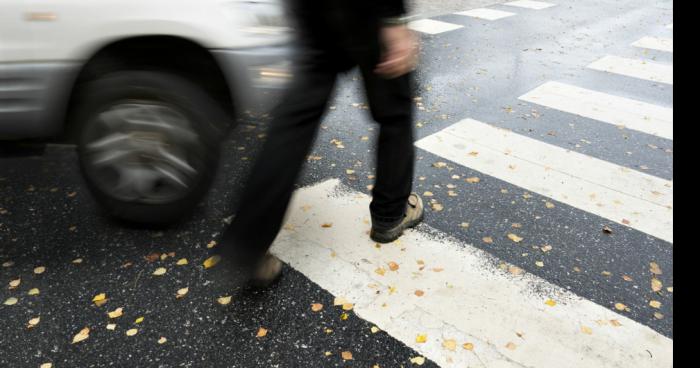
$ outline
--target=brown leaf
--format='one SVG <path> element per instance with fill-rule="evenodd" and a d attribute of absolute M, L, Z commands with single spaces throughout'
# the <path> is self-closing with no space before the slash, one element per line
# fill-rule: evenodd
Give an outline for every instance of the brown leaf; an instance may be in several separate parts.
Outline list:
<path fill-rule="evenodd" d="M 319 303 L 313 303 L 311 306 L 311 310 L 314 312 L 318 312 L 322 310 L 323 308 L 323 304 Z"/>
<path fill-rule="evenodd" d="M 262 327 L 260 327 L 256 335 L 256 337 L 261 338 L 266 336 L 268 332 L 268 330 Z"/>
<path fill-rule="evenodd" d="M 349 351 L 343 351 L 341 354 L 342 359 L 347 361 L 348 360 L 352 360 L 353 358 L 352 353 Z"/>

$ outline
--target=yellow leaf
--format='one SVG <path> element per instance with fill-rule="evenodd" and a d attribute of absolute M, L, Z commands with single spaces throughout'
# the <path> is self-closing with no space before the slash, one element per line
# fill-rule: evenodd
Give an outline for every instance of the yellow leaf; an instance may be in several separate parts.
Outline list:
<path fill-rule="evenodd" d="M 340 317 L 342 321 L 343 320 L 347 320 L 349 316 L 347 313 L 342 313 Z"/>
<path fill-rule="evenodd" d="M 535 263 L 537 267 L 544 267 L 544 263 L 541 261 L 536 261 Z"/>
<path fill-rule="evenodd" d="M 112 324 L 107 324 L 106 327 L 108 330 L 115 330 L 115 329 L 117 325 L 115 324 L 110 323 Z"/>
<path fill-rule="evenodd" d="M 615 306 L 616 309 L 620 311 L 623 311 L 627 309 L 627 306 L 624 304 L 620 303 L 616 303 Z"/>
<path fill-rule="evenodd" d="M 650 270 L 653 274 L 657 275 L 661 275 L 662 273 L 662 271 L 658 264 L 654 262 L 651 262 L 650 265 Z"/>
<path fill-rule="evenodd" d="M 40 365 L 40 368 L 51 368 L 53 367 L 52 363 L 48 362 L 49 363 L 44 363 Z"/>
<path fill-rule="evenodd" d="M 550 208 L 549 209 L 556 207 L 555 206 L 554 204 L 550 202 L 546 202 L 545 204 L 546 208 Z"/>
<path fill-rule="evenodd" d="M 95 302 L 103 301 L 106 300 L 106 294 L 104 293 L 100 293 L 94 297 L 92 301 Z"/>
<path fill-rule="evenodd" d="M 163 344 L 168 341 L 167 340 L 165 337 L 164 337 L 160 337 L 158 341 L 157 340 L 158 344 Z"/>
<path fill-rule="evenodd" d="M 220 261 L 221 257 L 218 255 L 214 255 L 214 256 L 207 258 L 203 263 L 205 269 L 207 269 L 213 267 Z"/>
<path fill-rule="evenodd" d="M 661 290 L 663 286 L 662 282 L 659 280 L 655 278 L 652 278 L 651 281 L 651 287 L 654 292 L 657 292 Z"/>
<path fill-rule="evenodd" d="M 159 276 L 163 275 L 167 272 L 166 268 L 162 267 L 158 267 L 153 273 L 153 275 Z"/>
<path fill-rule="evenodd" d="M 353 358 L 352 353 L 349 351 L 343 351 L 341 354 L 342 359 L 345 360 L 352 360 Z"/>
<path fill-rule="evenodd" d="M 260 338 L 261 337 L 265 337 L 267 335 L 268 331 L 268 330 L 262 327 L 260 327 L 256 335 L 256 337 Z"/>
<path fill-rule="evenodd" d="M 178 290 L 177 293 L 176 298 L 181 298 L 185 296 L 188 292 L 188 287 L 186 287 Z"/>
<path fill-rule="evenodd" d="M 21 279 L 19 278 L 17 279 L 11 280 L 9 284 L 9 289 L 13 289 L 18 287 L 21 283 Z"/>
<path fill-rule="evenodd" d="M 137 334 L 138 332 L 138 330 L 134 328 L 127 330 L 126 333 L 127 336 L 133 336 Z"/>
<path fill-rule="evenodd" d="M 117 318 L 123 315 L 123 309 L 121 306 L 113 311 L 109 312 L 108 313 L 109 318 Z"/>
<path fill-rule="evenodd" d="M 178 260 L 176 264 L 179 265 L 186 265 L 188 264 L 188 260 L 185 258 L 180 258 L 182 259 Z"/>
<path fill-rule="evenodd" d="M 30 328 L 35 327 L 40 321 L 40 317 L 36 317 L 29 320 L 28 323 L 27 327 Z"/>
<path fill-rule="evenodd" d="M 11 298 L 6 299 L 3 304 L 8 306 L 16 304 L 18 301 L 18 299 L 14 297 L 9 297 Z"/>
<path fill-rule="evenodd" d="M 465 343 L 461 346 L 466 350 L 472 351 L 474 349 L 474 345 L 471 343 Z"/>
<path fill-rule="evenodd" d="M 43 266 L 39 266 L 35 268 L 34 269 L 34 273 L 37 274 L 43 274 L 41 273 L 45 272 L 45 267 Z"/>
<path fill-rule="evenodd" d="M 446 349 L 450 351 L 455 351 L 456 349 L 456 341 L 453 339 L 447 339 L 443 341 L 442 346 Z"/>
<path fill-rule="evenodd" d="M 592 329 L 589 327 L 585 326 L 581 326 L 581 332 L 585 334 L 591 335 L 592 333 Z"/>
<path fill-rule="evenodd" d="M 313 303 L 311 306 L 311 310 L 314 312 L 318 312 L 322 310 L 323 308 L 323 304 L 317 303 Z"/>
<path fill-rule="evenodd" d="M 345 303 L 342 305 L 342 309 L 346 311 L 352 310 L 353 308 L 353 304 L 351 303 Z"/>
<path fill-rule="evenodd" d="M 144 319 L 144 317 L 138 317 L 135 321 L 136 325 L 137 324 L 141 323 Z"/>
<path fill-rule="evenodd" d="M 222 305 L 227 305 L 231 302 L 232 298 L 231 296 L 224 296 L 226 297 L 221 297 L 217 299 L 217 302 Z"/>
<path fill-rule="evenodd" d="M 433 193 L 429 191 L 425 191 L 423 194 L 423 196 L 428 197 L 432 197 L 433 195 Z"/>
<path fill-rule="evenodd" d="M 376 268 L 374 272 L 378 274 L 383 276 L 384 274 L 385 276 L 385 272 L 386 272 L 384 268 L 382 267 Z"/>
<path fill-rule="evenodd" d="M 618 321 L 619 320 L 613 319 L 611 320 L 610 321 L 611 325 L 616 326 L 614 327 L 619 327 L 623 325 Z"/>
<path fill-rule="evenodd" d="M 419 357 L 410 358 L 410 362 L 417 365 L 423 365 L 425 362 L 425 358 L 421 356 L 417 356 Z"/>
<path fill-rule="evenodd" d="M 523 238 L 516 235 L 517 234 L 509 233 L 507 236 L 508 238 L 514 242 L 518 243 L 522 241 L 523 239 Z"/>
<path fill-rule="evenodd" d="M 657 309 L 661 307 L 661 303 L 659 301 L 653 300 L 649 302 L 649 305 L 654 308 L 658 308 Z"/>
<path fill-rule="evenodd" d="M 476 177 L 469 177 L 471 178 L 466 178 L 465 181 L 469 183 L 478 183 L 480 182 L 480 178 Z"/>
<path fill-rule="evenodd" d="M 376 326 L 372 326 L 370 330 L 371 330 L 372 333 L 376 333 L 380 331 L 380 329 Z"/>
<path fill-rule="evenodd" d="M 415 339 L 416 343 L 425 343 L 427 340 L 427 334 L 418 334 Z"/>
<path fill-rule="evenodd" d="M 206 247 L 209 249 L 210 249 L 216 246 L 217 244 L 218 243 L 214 240 L 213 240 L 209 242 Z"/>
<path fill-rule="evenodd" d="M 493 243 L 493 239 L 490 237 L 483 237 L 482 239 L 485 243 L 489 244 Z"/>
<path fill-rule="evenodd" d="M 89 327 L 84 327 L 79 333 L 74 336 L 72 342 L 74 344 L 83 341 L 89 337 L 89 333 L 90 331 Z"/>
<path fill-rule="evenodd" d="M 553 299 L 549 299 L 544 303 L 547 305 L 551 307 L 555 306 L 557 304 L 556 301 L 552 300 Z"/>
<path fill-rule="evenodd" d="M 28 291 L 28 295 L 38 295 L 40 292 L 38 288 L 33 288 Z"/>
<path fill-rule="evenodd" d="M 345 304 L 350 302 L 345 298 L 343 297 L 336 297 L 335 296 L 333 305 L 335 306 L 339 306 Z"/>

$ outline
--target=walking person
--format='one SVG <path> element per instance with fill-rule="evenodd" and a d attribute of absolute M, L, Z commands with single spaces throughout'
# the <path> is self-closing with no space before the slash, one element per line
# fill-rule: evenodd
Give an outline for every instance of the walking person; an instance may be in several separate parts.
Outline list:
<path fill-rule="evenodd" d="M 222 237 L 221 248 L 224 255 L 235 264 L 248 270 L 247 276 L 253 285 L 264 287 L 276 280 L 281 272 L 282 262 L 267 251 L 280 230 L 300 171 L 311 148 L 338 75 L 357 66 L 361 72 L 372 118 L 381 125 L 377 142 L 376 177 L 370 208 L 372 225 L 370 236 L 374 241 L 384 243 L 394 241 L 407 229 L 418 224 L 423 218 L 423 204 L 421 198 L 411 191 L 413 183 L 414 156 L 411 88 L 411 73 L 417 62 L 417 39 L 402 20 L 405 13 L 404 0 L 288 0 L 289 9 L 297 24 L 301 52 L 294 59 L 294 79 L 285 97 L 274 112 L 265 143 L 245 186 L 236 216 Z"/>

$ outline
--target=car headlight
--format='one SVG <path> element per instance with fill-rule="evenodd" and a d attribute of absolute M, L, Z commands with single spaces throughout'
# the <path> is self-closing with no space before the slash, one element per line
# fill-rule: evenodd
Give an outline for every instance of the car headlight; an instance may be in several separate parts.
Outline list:
<path fill-rule="evenodd" d="M 279 0 L 238 0 L 228 3 L 226 8 L 231 18 L 235 19 L 241 26 L 241 31 L 261 35 L 280 35 L 288 33 L 290 29 L 288 20 L 283 6 Z"/>

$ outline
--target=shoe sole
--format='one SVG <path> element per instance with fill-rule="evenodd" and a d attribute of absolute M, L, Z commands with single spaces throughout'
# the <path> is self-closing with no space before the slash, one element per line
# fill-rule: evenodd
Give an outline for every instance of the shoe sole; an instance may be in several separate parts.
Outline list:
<path fill-rule="evenodd" d="M 423 221 L 424 214 L 421 214 L 421 216 L 415 220 L 412 221 L 401 227 L 384 232 L 376 232 L 372 230 L 370 232 L 370 238 L 375 242 L 384 244 L 392 242 L 396 240 L 403 235 L 403 232 L 407 229 L 413 228 L 419 224 Z"/>

